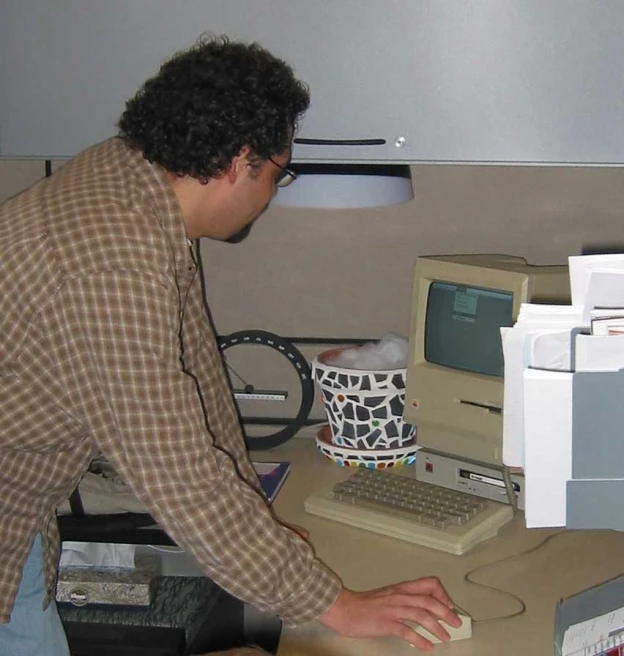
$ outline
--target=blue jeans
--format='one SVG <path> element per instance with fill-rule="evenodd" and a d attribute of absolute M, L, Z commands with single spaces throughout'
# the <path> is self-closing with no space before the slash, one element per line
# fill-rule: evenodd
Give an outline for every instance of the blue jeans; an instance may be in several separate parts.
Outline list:
<path fill-rule="evenodd" d="M 0 624 L 0 656 L 69 656 L 69 651 L 65 635 L 54 600 L 44 612 L 43 603 L 45 593 L 41 536 L 37 533 L 23 571 L 20 586 L 9 624 Z"/>

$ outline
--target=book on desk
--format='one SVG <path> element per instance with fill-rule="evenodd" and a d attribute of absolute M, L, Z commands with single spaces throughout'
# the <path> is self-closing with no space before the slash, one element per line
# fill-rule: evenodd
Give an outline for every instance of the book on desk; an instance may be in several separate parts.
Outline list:
<path fill-rule="evenodd" d="M 251 461 L 257 474 L 264 494 L 268 502 L 272 503 L 283 485 L 290 472 L 290 462 L 285 461 L 273 462 L 267 462 Z"/>

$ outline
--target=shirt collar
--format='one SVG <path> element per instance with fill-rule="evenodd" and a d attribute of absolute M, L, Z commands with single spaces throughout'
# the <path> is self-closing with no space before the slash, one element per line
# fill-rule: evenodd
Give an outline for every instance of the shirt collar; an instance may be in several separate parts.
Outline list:
<path fill-rule="evenodd" d="M 179 203 L 170 180 L 165 169 L 158 165 L 148 162 L 140 151 L 131 149 L 119 138 L 120 147 L 126 149 L 131 169 L 143 196 L 143 200 L 149 205 L 154 215 L 169 238 L 176 265 L 176 271 L 179 276 L 187 277 L 190 272 L 194 274 L 197 266 L 193 252 L 194 248 L 193 242 L 187 239 L 184 221 Z"/>

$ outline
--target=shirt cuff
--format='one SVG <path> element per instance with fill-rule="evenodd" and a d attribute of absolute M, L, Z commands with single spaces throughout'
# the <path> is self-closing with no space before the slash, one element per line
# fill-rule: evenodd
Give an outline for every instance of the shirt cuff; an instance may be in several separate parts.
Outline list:
<path fill-rule="evenodd" d="M 319 560 L 314 559 L 309 575 L 302 582 L 300 586 L 283 604 L 283 608 L 275 609 L 286 626 L 297 626 L 316 619 L 335 603 L 342 589 L 342 584 L 338 576 Z"/>

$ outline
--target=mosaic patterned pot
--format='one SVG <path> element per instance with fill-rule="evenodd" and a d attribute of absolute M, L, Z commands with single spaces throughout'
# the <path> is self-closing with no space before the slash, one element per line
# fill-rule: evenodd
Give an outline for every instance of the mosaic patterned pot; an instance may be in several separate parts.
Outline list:
<path fill-rule="evenodd" d="M 342 347 L 323 352 L 312 361 L 312 371 L 314 380 L 320 385 L 340 389 L 368 391 L 380 389 L 391 390 L 405 390 L 406 368 L 373 371 L 369 370 L 350 369 L 337 367 L 327 363 L 345 349 L 354 347 Z"/>
<path fill-rule="evenodd" d="M 356 449 L 391 449 L 400 448 L 412 442 L 416 431 L 415 426 L 405 423 L 402 417 L 405 395 L 404 390 L 379 390 L 375 391 L 339 390 L 323 385 L 321 387 L 322 398 L 332 435 L 332 440 L 336 445 Z"/>
<path fill-rule="evenodd" d="M 415 426 L 405 423 L 402 417 L 405 398 L 405 369 L 373 371 L 341 368 L 326 364 L 326 360 L 333 357 L 343 349 L 335 349 L 318 355 L 312 364 L 313 375 L 321 391 L 321 396 L 329 423 L 333 443 L 340 447 L 363 450 L 400 449 L 413 443 L 416 430 Z"/>

